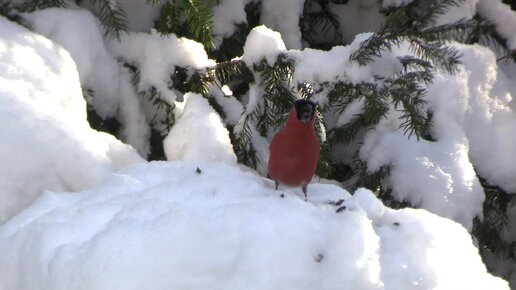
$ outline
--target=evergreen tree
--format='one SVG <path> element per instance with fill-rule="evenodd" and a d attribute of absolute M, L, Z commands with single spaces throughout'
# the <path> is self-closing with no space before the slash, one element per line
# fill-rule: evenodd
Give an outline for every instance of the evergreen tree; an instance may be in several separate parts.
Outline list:
<path fill-rule="evenodd" d="M 338 80 L 330 82 L 312 83 L 299 82 L 293 77 L 297 62 L 286 53 L 280 54 L 272 67 L 266 60 L 250 66 L 234 58 L 242 55 L 246 38 L 252 28 L 260 24 L 262 1 L 250 1 L 246 7 L 247 21 L 236 25 L 235 33 L 216 46 L 213 31 L 213 8 L 222 4 L 222 0 L 147 0 L 148 4 L 160 7 L 161 13 L 156 25 L 157 31 L 163 35 L 172 34 L 193 39 L 203 44 L 210 57 L 216 60 L 217 65 L 200 70 L 178 67 L 171 74 L 171 86 L 180 93 L 195 92 L 202 94 L 223 118 L 225 107 L 212 96 L 212 91 L 227 85 L 244 108 L 239 124 L 227 124 L 239 162 L 256 169 L 268 161 L 258 155 L 257 147 L 281 128 L 295 98 L 311 99 L 320 94 L 327 95 L 328 102 L 319 107 L 317 118 L 317 128 L 322 141 L 321 156 L 317 174 L 322 177 L 340 180 L 352 189 L 363 186 L 372 190 L 389 206 L 397 208 L 411 206 L 407 201 L 393 199 L 392 189 L 384 186 L 390 170 L 388 165 L 372 172 L 358 156 L 358 150 L 351 164 L 343 164 L 333 158 L 331 152 L 336 146 L 344 144 L 359 144 L 362 132 L 376 127 L 379 122 L 394 110 L 401 111 L 401 128 L 408 137 L 433 141 L 429 130 L 432 125 L 432 113 L 425 110 L 426 85 L 432 82 L 436 69 L 454 73 L 460 63 L 460 55 L 448 42 L 489 44 L 505 52 L 500 61 L 516 60 L 516 52 L 507 48 L 505 41 L 496 31 L 493 25 L 477 15 L 472 19 L 439 26 L 437 19 L 450 9 L 461 4 L 462 0 L 415 0 L 406 5 L 382 9 L 380 5 L 375 6 L 384 18 L 384 24 L 367 39 L 349 57 L 349 62 L 368 67 L 401 43 L 409 44 L 412 55 L 397 57 L 404 69 L 391 75 L 377 75 L 372 82 L 354 82 Z M 513 200 L 512 196 L 495 186 L 490 185 L 479 175 L 486 195 L 483 211 L 484 219 L 475 219 L 473 231 L 481 250 L 508 259 L 515 259 L 516 242 L 504 240 L 501 233 L 510 225 L 505 212 Z M 338 45 L 345 45 L 338 16 L 332 9 L 332 5 L 343 5 L 349 1 L 340 0 L 306 0 L 299 23 L 305 47 L 328 50 Z M 151 159 L 165 159 L 161 142 L 175 122 L 174 105 L 164 100 L 154 88 L 140 92 L 141 97 L 150 101 L 155 107 L 154 129 L 151 139 Z M 98 16 L 105 28 L 106 34 L 117 39 L 128 27 L 126 16 L 117 1 L 103 0 L 90 0 L 98 9 Z M 0 14 L 23 24 L 23 19 L 19 13 L 52 7 L 67 7 L 70 2 L 63 0 L 42 1 L 28 0 L 15 5 L 8 1 L 0 4 Z M 342 113 L 358 100 L 363 100 L 363 110 L 344 125 L 326 129 L 328 121 Z M 90 109 L 90 120 L 96 127 L 114 133 L 118 125 L 98 118 Z M 261 88 L 263 92 L 254 106 L 247 106 L 252 89 Z M 135 88 L 139 82 L 139 68 L 133 65 L 125 64 L 133 74 Z"/>

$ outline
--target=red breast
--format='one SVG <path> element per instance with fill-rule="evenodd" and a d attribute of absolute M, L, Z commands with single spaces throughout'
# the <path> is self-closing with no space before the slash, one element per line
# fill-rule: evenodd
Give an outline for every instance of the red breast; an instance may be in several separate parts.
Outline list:
<path fill-rule="evenodd" d="M 315 132 L 314 123 L 314 118 L 305 124 L 297 119 L 295 109 L 292 109 L 287 120 L 285 127 L 274 136 L 270 145 L 270 154 L 268 166 L 268 173 L 272 179 L 289 186 L 300 186 L 308 184 L 315 173 L 319 157 L 320 149 L 319 141 Z"/>

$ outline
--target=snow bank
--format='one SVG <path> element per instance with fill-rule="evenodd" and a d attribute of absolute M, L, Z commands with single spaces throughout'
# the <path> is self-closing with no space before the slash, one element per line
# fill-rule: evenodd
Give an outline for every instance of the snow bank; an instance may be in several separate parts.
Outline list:
<path fill-rule="evenodd" d="M 51 8 L 51 9 L 39 10 L 29 14 L 25 14 L 26 19 L 30 22 L 34 31 L 44 35 L 62 46 L 69 52 L 76 64 L 78 70 L 81 83 L 84 89 L 88 89 L 94 91 L 94 97 L 88 100 L 95 110 L 97 114 L 103 118 L 116 117 L 122 124 L 122 136 L 125 141 L 135 147 L 142 156 L 146 156 L 149 152 L 149 141 L 150 129 L 140 104 L 139 98 L 132 86 L 130 76 L 126 70 L 119 65 L 114 57 L 107 51 L 103 38 L 103 32 L 97 19 L 88 11 L 84 10 Z"/>
<path fill-rule="evenodd" d="M 228 132 L 219 116 L 204 98 L 198 94 L 188 93 L 184 95 L 184 109 L 181 115 L 176 115 L 177 121 L 170 131 L 168 135 L 164 140 L 164 150 L 168 160 L 187 160 L 210 161 L 218 161 L 230 164 L 236 164 L 236 156 L 234 152 Z"/>
<path fill-rule="evenodd" d="M 313 184 L 309 185 L 309 202 L 302 201 L 300 190 L 275 191 L 271 181 L 228 165 L 199 162 L 155 162 L 135 166 L 111 177 L 102 186 L 78 193 L 47 193 L 30 207 L 0 228 L 0 289 L 20 290 L 39 289 L 89 289 L 156 289 L 363 289 L 469 289 L 508 289 L 506 282 L 487 273 L 467 231 L 456 223 L 421 210 L 408 209 L 396 211 L 385 207 L 367 190 L 361 189 L 353 197 L 335 185 Z M 339 212 L 327 201 L 345 199 L 346 209 Z"/>
<path fill-rule="evenodd" d="M 67 51 L 49 40 L 5 19 L 0 16 L 0 61 L 3 65 L 0 70 L 0 164 L 0 222 L 4 222 L 14 214 L 28 205 L 45 190 L 63 191 L 68 190 L 77 191 L 99 184 L 105 176 L 129 164 L 141 162 L 136 152 L 109 135 L 92 130 L 86 120 L 86 104 L 83 98 L 76 66 Z"/>

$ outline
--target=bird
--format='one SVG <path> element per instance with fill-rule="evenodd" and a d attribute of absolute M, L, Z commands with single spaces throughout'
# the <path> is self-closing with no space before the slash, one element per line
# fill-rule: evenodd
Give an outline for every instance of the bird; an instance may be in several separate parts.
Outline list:
<path fill-rule="evenodd" d="M 320 143 L 315 131 L 315 119 L 316 105 L 314 102 L 304 99 L 298 99 L 294 103 L 284 127 L 273 136 L 270 145 L 270 153 L 268 163 L 268 175 L 275 183 L 275 189 L 277 190 L 280 183 L 287 186 L 294 187 L 301 186 L 306 201 L 307 197 L 307 187 L 315 173 L 320 153 Z"/>

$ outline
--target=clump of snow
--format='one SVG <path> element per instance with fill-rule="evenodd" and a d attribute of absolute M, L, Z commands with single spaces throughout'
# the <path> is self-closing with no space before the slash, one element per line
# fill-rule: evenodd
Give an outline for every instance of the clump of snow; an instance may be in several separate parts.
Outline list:
<path fill-rule="evenodd" d="M 222 41 L 222 38 L 230 37 L 235 31 L 235 25 L 238 24 L 247 22 L 245 6 L 254 0 L 225 0 L 219 5 L 214 7 L 213 12 L 213 32 L 216 39 L 219 43 Z"/>
<path fill-rule="evenodd" d="M 261 18 L 260 22 L 270 28 L 280 33 L 286 45 L 289 49 L 301 49 L 301 32 L 299 26 L 299 20 L 302 14 L 305 1 L 303 0 L 284 0 L 280 1 L 274 0 L 262 0 Z"/>
<path fill-rule="evenodd" d="M 374 171 L 379 170 L 381 166 L 391 165 L 389 176 L 389 187 L 393 189 L 392 194 L 396 199 L 409 201 L 412 205 L 426 209 L 441 216 L 450 218 L 460 222 L 467 228 L 471 230 L 473 218 L 481 213 L 484 194 L 468 156 L 467 140 L 465 139 L 464 134 L 434 142 L 423 140 L 418 141 L 414 138 L 407 138 L 399 128 L 400 122 L 397 115 L 381 121 L 377 127 L 365 135 L 364 144 L 360 150 L 360 159 L 367 161 L 368 169 Z"/>
<path fill-rule="evenodd" d="M 216 87 L 218 86 L 210 86 L 210 94 L 223 109 L 225 116 L 224 123 L 233 126 L 237 124 L 241 117 L 242 113 L 244 110 L 242 103 L 233 96 L 231 90 L 226 85 L 221 88 Z"/>
<path fill-rule="evenodd" d="M 446 91 L 448 95 L 454 95 L 467 98 L 462 106 L 465 106 L 464 119 L 462 124 L 469 142 L 470 149 L 469 154 L 475 168 L 482 177 L 486 178 L 489 183 L 497 185 L 507 192 L 516 192 L 516 164 L 512 161 L 516 159 L 516 136 L 512 133 L 516 131 L 516 112 L 510 108 L 510 103 L 514 97 L 514 81 L 507 78 L 502 70 L 498 67 L 494 53 L 487 48 L 479 45 L 457 45 L 462 55 L 461 61 L 465 64 L 463 68 L 465 72 L 453 78 L 447 76 L 449 85 Z M 441 91 L 441 98 L 446 100 L 446 95 Z"/>
<path fill-rule="evenodd" d="M 516 12 L 511 10 L 511 8 L 500 0 L 479 0 L 477 8 L 480 16 L 495 24 L 496 30 L 500 35 L 506 39 L 506 44 L 509 49 L 514 50 L 516 49 Z"/>
<path fill-rule="evenodd" d="M 86 105 L 82 93 L 76 66 L 68 52 L 60 46 L 47 39 L 5 19 L 0 16 L 0 61 L 3 65 L 0 69 L 0 134 L 4 137 L 0 138 L 0 176 L 0 222 L 4 222 L 25 207 L 46 190 L 63 191 L 68 190 L 77 191 L 99 184 L 105 176 L 125 166 L 143 161 L 131 147 L 120 142 L 110 135 L 92 130 L 86 120 Z"/>
<path fill-rule="evenodd" d="M 236 157 L 229 137 L 229 133 L 223 124 L 219 116 L 209 104 L 208 101 L 199 94 L 188 93 L 184 95 L 185 106 L 182 114 L 177 116 L 176 124 L 173 126 L 168 135 L 164 140 L 164 150 L 168 160 L 184 160 L 215 161 L 224 162 L 230 164 L 236 164 Z"/>
<path fill-rule="evenodd" d="M 294 72 L 294 78 L 300 82 L 306 82 L 315 84 L 324 82 L 343 81 L 348 81 L 354 83 L 371 80 L 372 81 L 373 77 L 371 73 L 371 68 L 367 66 L 361 66 L 355 62 L 349 62 L 349 57 L 353 50 L 351 46 L 337 46 L 328 51 L 324 51 L 308 48 L 301 51 L 297 50 L 292 50 L 287 53 L 296 60 L 296 69 Z"/>
<path fill-rule="evenodd" d="M 51 39 L 62 46 L 69 52 L 76 64 L 83 88 L 93 90 L 95 96 L 88 100 L 100 117 L 105 118 L 117 116 L 122 125 L 122 132 L 123 140 L 135 147 L 142 156 L 147 156 L 149 149 L 149 142 L 150 128 L 142 110 L 136 92 L 132 88 L 131 79 L 127 74 L 126 69 L 120 67 L 116 60 L 107 50 L 102 37 L 103 33 L 97 20 L 89 11 L 72 9 L 50 8 L 52 9 L 38 10 L 29 14 L 25 14 L 26 19 L 30 22 L 33 30 Z"/>
<path fill-rule="evenodd" d="M 279 54 L 286 50 L 285 44 L 282 39 L 281 34 L 270 29 L 263 25 L 253 28 L 247 37 L 244 47 L 244 53 L 241 59 L 251 68 L 253 64 L 258 63 L 265 58 L 269 66 L 273 66 L 274 65 Z"/>
<path fill-rule="evenodd" d="M 214 61 L 209 59 L 201 43 L 185 38 L 178 38 L 173 34 L 165 36 L 159 34 L 154 30 L 149 33 L 135 33 L 123 34 L 120 41 L 114 40 L 110 42 L 110 48 L 115 55 L 122 60 L 131 64 L 135 64 L 140 69 L 140 80 L 138 86 L 138 91 L 145 91 L 154 88 L 161 94 L 163 99 L 172 102 L 176 99 L 176 93 L 170 89 L 170 78 L 174 73 L 177 66 L 186 68 L 199 69 L 215 65 Z"/>
<path fill-rule="evenodd" d="M 371 192 L 362 189 L 353 197 L 335 185 L 313 184 L 309 185 L 309 203 L 290 191 L 285 192 L 275 191 L 271 181 L 224 164 L 197 162 L 155 162 L 136 166 L 113 176 L 100 187 L 77 193 L 47 193 L 26 210 L 0 228 L 0 254 L 3 265 L 0 269 L 0 288 L 14 290 L 39 289 L 128 289 L 299 289 L 384 289 L 388 290 L 411 289 L 488 289 L 497 290 L 508 289 L 506 282 L 487 273 L 467 231 L 456 223 L 421 210 L 408 209 L 396 211 L 384 207 Z M 346 209 L 336 212 L 337 207 L 327 203 L 344 198 Z"/>

